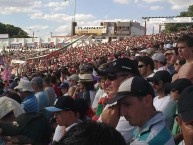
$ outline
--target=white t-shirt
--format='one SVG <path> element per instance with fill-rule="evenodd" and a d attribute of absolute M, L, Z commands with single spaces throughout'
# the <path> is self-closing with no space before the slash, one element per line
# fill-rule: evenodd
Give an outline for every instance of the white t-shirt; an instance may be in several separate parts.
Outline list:
<path fill-rule="evenodd" d="M 175 110 L 176 112 L 176 102 L 170 97 L 172 96 L 166 96 L 162 98 L 159 98 L 159 96 L 156 96 L 153 101 L 153 104 L 156 110 L 162 112 L 164 116 L 167 126 L 168 124 L 169 129 L 171 129 L 173 125 Z"/>

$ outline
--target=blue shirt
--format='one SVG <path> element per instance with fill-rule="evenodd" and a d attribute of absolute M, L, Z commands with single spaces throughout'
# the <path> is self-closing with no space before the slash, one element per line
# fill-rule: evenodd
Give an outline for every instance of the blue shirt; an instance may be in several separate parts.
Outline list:
<path fill-rule="evenodd" d="M 24 108 L 25 111 L 28 112 L 38 112 L 39 110 L 39 104 L 37 99 L 33 93 L 32 94 L 26 97 L 25 98 L 21 104 Z"/>
<path fill-rule="evenodd" d="M 39 103 L 39 109 L 40 111 L 44 110 L 45 107 L 48 107 L 49 100 L 47 95 L 45 91 L 43 91 L 35 93 L 35 95 Z"/>

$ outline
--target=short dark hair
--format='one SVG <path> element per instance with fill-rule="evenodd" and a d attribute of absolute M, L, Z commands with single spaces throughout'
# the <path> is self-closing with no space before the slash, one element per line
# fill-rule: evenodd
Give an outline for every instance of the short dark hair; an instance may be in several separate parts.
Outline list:
<path fill-rule="evenodd" d="M 154 62 L 152 58 L 148 56 L 140 56 L 138 59 L 138 63 L 139 61 L 144 63 L 146 65 L 150 65 L 150 69 L 153 70 L 154 70 Z"/>
<path fill-rule="evenodd" d="M 187 43 L 185 44 L 189 47 L 193 47 L 193 35 L 191 34 L 185 34 L 181 36 L 180 36 L 177 41 L 177 43 Z"/>
<path fill-rule="evenodd" d="M 122 135 L 114 128 L 109 125 L 103 123 L 99 123 L 94 121 L 85 121 L 83 122 L 78 124 L 74 126 L 65 134 L 61 140 L 60 140 L 58 145 L 100 145 L 126 145 L 126 143 Z"/>

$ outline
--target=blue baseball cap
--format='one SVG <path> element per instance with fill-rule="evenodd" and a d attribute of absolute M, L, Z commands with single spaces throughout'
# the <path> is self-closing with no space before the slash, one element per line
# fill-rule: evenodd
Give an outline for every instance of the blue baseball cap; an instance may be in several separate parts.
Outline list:
<path fill-rule="evenodd" d="M 77 112 L 77 106 L 75 100 L 70 96 L 61 96 L 63 97 L 59 97 L 55 102 L 53 106 L 49 107 L 46 107 L 44 108 L 50 112 L 57 112 L 65 110 L 64 111 L 72 110 L 73 112 Z"/>

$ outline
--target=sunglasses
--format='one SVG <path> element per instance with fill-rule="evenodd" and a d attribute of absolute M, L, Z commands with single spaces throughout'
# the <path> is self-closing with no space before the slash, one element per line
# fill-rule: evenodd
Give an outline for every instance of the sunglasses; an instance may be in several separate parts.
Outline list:
<path fill-rule="evenodd" d="M 138 65 L 138 68 L 142 68 L 147 65 L 142 64 L 144 65 Z"/>

